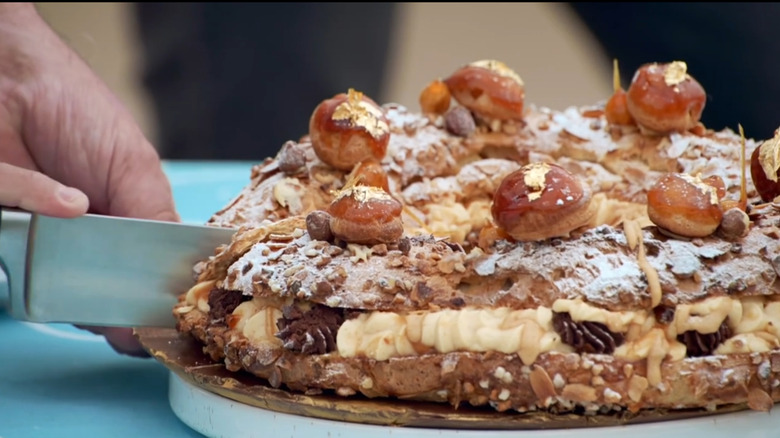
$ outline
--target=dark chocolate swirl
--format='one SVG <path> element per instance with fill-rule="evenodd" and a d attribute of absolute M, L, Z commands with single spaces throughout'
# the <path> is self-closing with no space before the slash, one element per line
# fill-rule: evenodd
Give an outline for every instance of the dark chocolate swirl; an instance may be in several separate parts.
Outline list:
<path fill-rule="evenodd" d="M 693 330 L 687 331 L 677 336 L 678 341 L 686 345 L 688 357 L 697 357 L 711 355 L 721 343 L 732 336 L 732 331 L 725 321 L 720 326 L 717 331 L 707 334 L 703 334 Z"/>
<path fill-rule="evenodd" d="M 275 336 L 283 341 L 283 348 L 296 352 L 306 354 L 324 354 L 336 350 L 336 337 L 339 327 L 345 321 L 341 310 L 318 305 L 313 307 L 309 310 L 304 310 L 294 305 L 283 308 L 283 317 L 277 321 L 278 332 Z"/>
<path fill-rule="evenodd" d="M 624 342 L 624 336 L 620 333 L 613 333 L 602 323 L 587 321 L 575 322 L 568 313 L 553 313 L 552 323 L 555 330 L 562 338 L 563 342 L 571 346 L 579 353 L 611 354 L 619 346 Z"/>

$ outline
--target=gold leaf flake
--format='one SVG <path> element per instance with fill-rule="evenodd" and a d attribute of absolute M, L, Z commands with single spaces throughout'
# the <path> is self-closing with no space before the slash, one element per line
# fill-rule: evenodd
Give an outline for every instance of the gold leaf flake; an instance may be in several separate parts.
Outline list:
<path fill-rule="evenodd" d="M 664 79 L 667 86 L 673 86 L 678 84 L 684 81 L 687 77 L 687 64 L 682 61 L 674 61 L 668 65 L 664 73 Z"/>
<path fill-rule="evenodd" d="M 377 139 L 389 132 L 389 126 L 383 119 L 382 111 L 369 102 L 363 100 L 363 93 L 350 88 L 347 94 L 347 100 L 336 107 L 331 119 L 338 121 L 343 120 L 348 120 L 351 126 L 361 127 L 367 131 L 373 137 Z"/>
<path fill-rule="evenodd" d="M 540 162 L 541 163 L 534 163 L 527 165 L 525 169 L 524 182 L 527 187 L 533 191 L 528 194 L 529 201 L 533 201 L 541 197 L 541 195 L 546 186 L 546 174 L 551 170 L 548 164 Z"/>
<path fill-rule="evenodd" d="M 494 72 L 502 76 L 510 78 L 514 80 L 521 85 L 524 84 L 522 80 L 519 75 L 502 62 L 495 60 L 480 60 L 480 61 L 471 62 L 470 66 L 484 68 Z"/>
<path fill-rule="evenodd" d="M 767 178 L 772 181 L 777 182 L 778 180 L 778 170 L 780 170 L 780 129 L 775 134 L 774 138 L 765 141 L 760 147 L 758 159 Z"/>

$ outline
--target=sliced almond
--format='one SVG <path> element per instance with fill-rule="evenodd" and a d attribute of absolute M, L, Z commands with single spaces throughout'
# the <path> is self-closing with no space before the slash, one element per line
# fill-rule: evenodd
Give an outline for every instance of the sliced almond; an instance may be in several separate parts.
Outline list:
<path fill-rule="evenodd" d="M 747 400 L 748 399 L 747 403 L 750 408 L 757 411 L 769 412 L 775 403 L 769 394 L 761 388 L 755 387 L 749 391 Z"/>
<path fill-rule="evenodd" d="M 595 389 L 589 386 L 581 384 L 569 384 L 563 387 L 562 394 L 561 394 L 563 398 L 577 402 L 593 402 L 597 400 L 597 394 Z"/>
<path fill-rule="evenodd" d="M 552 380 L 544 368 L 537 365 L 534 365 L 529 377 L 530 384 L 534 393 L 540 401 L 544 402 L 549 399 L 558 395 Z"/>

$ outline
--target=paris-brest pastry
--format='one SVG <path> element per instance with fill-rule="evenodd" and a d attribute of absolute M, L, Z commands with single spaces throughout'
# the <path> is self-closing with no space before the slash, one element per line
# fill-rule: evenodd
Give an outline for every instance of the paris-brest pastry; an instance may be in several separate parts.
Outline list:
<path fill-rule="evenodd" d="M 489 406 L 499 411 L 583 412 L 598 415 L 619 410 L 706 408 L 745 402 L 751 409 L 768 410 L 780 396 L 780 185 L 780 136 L 759 143 L 728 129 L 713 132 L 699 122 L 707 94 L 681 61 L 643 65 L 626 91 L 616 85 L 614 94 L 602 104 L 558 111 L 526 104 L 521 76 L 499 61 L 476 61 L 423 88 L 417 113 L 395 103 L 381 106 L 355 89 L 322 101 L 313 111 L 307 136 L 284 144 L 277 155 L 253 167 L 250 182 L 233 201 L 209 220 L 209 225 L 240 227 L 232 241 L 196 267 L 196 280 L 174 309 L 179 331 L 195 336 L 209 355 L 232 371 L 251 373 L 289 391 L 431 401 L 459 405 Z"/>

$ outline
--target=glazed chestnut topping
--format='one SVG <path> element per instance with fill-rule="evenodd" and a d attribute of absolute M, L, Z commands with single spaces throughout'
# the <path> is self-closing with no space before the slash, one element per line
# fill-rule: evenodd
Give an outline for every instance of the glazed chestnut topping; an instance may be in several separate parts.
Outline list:
<path fill-rule="evenodd" d="M 751 156 L 750 169 L 752 181 L 761 198 L 765 202 L 770 202 L 780 195 L 780 129 L 775 134 L 774 138 L 763 142 L 759 147 L 755 149 Z"/>
<path fill-rule="evenodd" d="M 331 215 L 330 228 L 334 236 L 346 242 L 368 245 L 397 242 L 403 234 L 403 227 L 401 216 L 403 208 L 401 203 L 380 188 L 360 185 L 353 185 L 340 191 L 336 198 L 331 204 L 328 211 Z"/>
<path fill-rule="evenodd" d="M 697 126 L 705 105 L 706 95 L 702 86 L 692 77 L 687 72 L 687 64 L 681 61 L 675 61 L 667 64 L 646 64 L 638 69 L 629 87 L 627 94 L 627 107 L 632 117 L 639 125 L 647 130 L 662 134 L 687 131 Z"/>
<path fill-rule="evenodd" d="M 363 185 L 381 188 L 388 193 L 390 192 L 388 178 L 386 173 L 379 163 L 375 161 L 369 161 L 367 162 L 362 162 L 357 164 L 347 178 L 347 185 Z"/>
<path fill-rule="evenodd" d="M 605 108 L 605 115 L 608 122 L 615 125 L 630 125 L 634 123 L 633 118 L 628 110 L 627 103 L 627 95 L 620 83 L 620 78 L 617 60 L 614 60 L 613 67 L 613 94 L 607 102 Z"/>
<path fill-rule="evenodd" d="M 310 119 L 309 133 L 315 153 L 323 162 L 337 169 L 350 170 L 356 163 L 373 159 L 380 160 L 385 156 L 390 136 L 389 124 L 382 110 L 374 101 L 351 88 L 347 94 L 339 94 L 320 103 L 315 109 Z"/>
<path fill-rule="evenodd" d="M 433 114 L 440 115 L 446 113 L 449 108 L 451 101 L 451 94 L 446 84 L 438 79 L 431 82 L 421 93 L 419 100 L 421 111 L 425 114 Z"/>
<path fill-rule="evenodd" d="M 661 177 L 649 190 L 647 194 L 648 202 L 648 215 L 651 221 L 661 229 L 683 237 L 703 237 L 712 234 L 720 224 L 723 216 L 718 189 L 712 181 L 703 181 L 699 178 L 684 174 L 670 173 Z"/>
<path fill-rule="evenodd" d="M 444 81 L 453 97 L 462 105 L 475 113 L 484 117 L 503 120 L 522 120 L 523 116 L 524 94 L 524 83 L 518 75 L 501 62 L 493 60 L 484 60 L 472 63 L 459 69 Z"/>
<path fill-rule="evenodd" d="M 553 237 L 568 236 L 570 232 L 588 223 L 595 214 L 597 207 L 592 201 L 590 188 L 565 169 L 555 164 L 541 163 L 531 163 L 505 177 L 495 193 L 491 210 L 493 218 L 497 225 L 513 238 L 522 241 L 542 240 Z"/>

